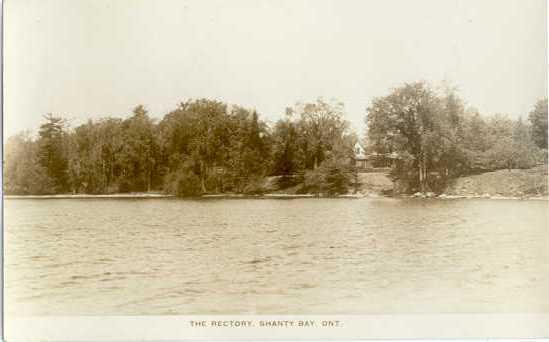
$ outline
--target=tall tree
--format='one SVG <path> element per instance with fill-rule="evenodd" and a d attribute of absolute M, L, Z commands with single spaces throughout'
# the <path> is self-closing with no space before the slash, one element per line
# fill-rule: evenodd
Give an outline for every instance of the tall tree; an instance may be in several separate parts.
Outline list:
<path fill-rule="evenodd" d="M 86 123 L 75 128 L 73 133 L 68 138 L 69 142 L 68 147 L 69 171 L 71 179 L 71 183 L 75 192 L 98 193 L 106 193 L 118 191 L 117 179 L 120 175 L 120 167 L 118 159 L 123 148 L 122 125 L 122 119 L 105 118 L 95 122 L 91 120 Z"/>
<path fill-rule="evenodd" d="M 137 191 L 151 191 L 155 179 L 157 148 L 157 144 L 154 132 L 154 123 L 143 106 L 139 105 L 133 111 L 133 115 L 123 123 L 123 134 L 125 143 L 121 152 L 122 174 L 126 190 Z"/>
<path fill-rule="evenodd" d="M 65 149 L 66 145 L 64 141 L 66 137 L 65 126 L 65 121 L 62 117 L 57 117 L 51 114 L 48 114 L 43 117 L 47 121 L 41 125 L 39 131 L 39 137 L 38 144 L 39 148 L 38 155 L 39 164 L 45 169 L 47 174 L 53 181 L 55 192 L 61 193 L 69 190 L 68 163 Z"/>
<path fill-rule="evenodd" d="M 33 140 L 28 132 L 23 132 L 7 139 L 4 150 L 4 157 L 3 180 L 4 192 L 8 194 L 24 195 L 43 194 L 52 194 L 56 192 L 53 181 L 48 175 L 46 171 L 38 161 L 38 144 Z"/>
<path fill-rule="evenodd" d="M 298 143 L 297 145 L 298 140 L 296 124 L 288 116 L 284 119 L 280 119 L 275 125 L 273 133 L 273 166 L 272 173 L 276 175 L 290 176 L 300 172 L 300 167 L 303 163 L 301 158 Z"/>
<path fill-rule="evenodd" d="M 412 170 L 412 174 L 402 175 L 410 178 L 412 187 L 416 187 L 423 192 L 428 189 L 429 177 L 429 168 L 433 164 L 435 154 L 439 153 L 438 149 L 441 145 L 441 120 L 437 115 L 442 112 L 441 102 L 434 93 L 425 83 L 419 82 L 405 85 L 396 89 L 388 96 L 375 99 L 367 111 L 368 134 L 370 139 L 374 141 L 374 145 L 382 152 L 397 152 L 410 167 L 405 170 Z"/>
<path fill-rule="evenodd" d="M 537 101 L 534 108 L 529 114 L 529 120 L 531 124 L 532 134 L 533 139 L 536 144 L 539 148 L 546 149 L 548 148 L 548 102 L 547 98 Z"/>
<path fill-rule="evenodd" d="M 347 133 L 349 125 L 344 119 L 344 105 L 340 102 L 332 101 L 328 102 L 320 98 L 313 102 L 296 104 L 290 113 L 298 116 L 298 120 L 297 127 L 301 142 L 300 146 L 305 158 L 305 168 L 310 169 L 316 169 L 326 158 L 328 152 L 332 151 L 335 145 L 339 143 Z"/>

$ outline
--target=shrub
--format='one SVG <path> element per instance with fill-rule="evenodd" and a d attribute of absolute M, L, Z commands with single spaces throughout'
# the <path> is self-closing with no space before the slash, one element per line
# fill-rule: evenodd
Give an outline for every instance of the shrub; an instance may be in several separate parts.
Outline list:
<path fill-rule="evenodd" d="M 172 172 L 166 175 L 165 180 L 164 189 L 167 193 L 175 195 L 179 197 L 187 197 L 201 195 L 200 178 L 193 172 L 186 169 L 181 169 L 174 172 Z"/>
<path fill-rule="evenodd" d="M 124 179 L 122 179 L 119 184 L 119 186 L 118 191 L 121 193 L 127 193 L 131 191 L 132 189 L 132 185 L 128 180 Z"/>
<path fill-rule="evenodd" d="M 305 172 L 304 178 L 303 185 L 299 192 L 302 193 L 310 193 L 319 194 L 323 193 L 325 188 L 324 184 L 325 182 L 324 175 L 320 167 L 314 170 L 309 170 Z"/>
<path fill-rule="evenodd" d="M 297 185 L 303 182 L 304 181 L 304 177 L 303 173 L 298 175 L 283 175 L 278 178 L 276 182 L 276 187 L 279 189 L 286 189 Z"/>
<path fill-rule="evenodd" d="M 305 172 L 303 187 L 301 192 L 305 192 L 318 194 L 337 195 L 347 193 L 353 184 L 353 169 L 345 163 L 334 159 L 328 159 L 321 164 L 317 169 Z"/>
<path fill-rule="evenodd" d="M 265 193 L 265 181 L 263 177 L 254 177 L 250 179 L 249 179 L 245 186 L 243 188 L 243 193 L 247 194 L 256 195 L 260 195 Z"/>
<path fill-rule="evenodd" d="M 348 192 L 352 182 L 351 172 L 344 167 L 336 165 L 331 166 L 326 168 L 325 183 L 325 191 L 330 195 L 344 194 Z"/>

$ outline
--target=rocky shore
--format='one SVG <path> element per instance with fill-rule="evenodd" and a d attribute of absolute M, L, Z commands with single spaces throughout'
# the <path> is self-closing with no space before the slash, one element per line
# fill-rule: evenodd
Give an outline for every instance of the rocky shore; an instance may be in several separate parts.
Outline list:
<path fill-rule="evenodd" d="M 419 192 L 409 195 L 398 195 L 398 197 L 411 198 L 465 199 L 486 199 L 503 200 L 510 199 L 515 200 L 519 199 L 528 200 L 549 200 L 548 183 L 548 173 L 546 165 L 541 165 L 530 169 L 521 169 L 501 170 L 457 178 L 449 184 L 442 194 L 436 194 L 432 192 L 421 193 Z M 393 184 L 387 175 L 376 173 L 359 174 L 360 185 L 356 196 L 369 197 L 383 196 L 392 190 Z"/>
<path fill-rule="evenodd" d="M 548 194 L 548 181 L 547 166 L 539 166 L 531 169 L 522 169 L 500 170 L 481 174 L 458 178 L 451 183 L 443 193 L 443 197 L 449 198 L 456 197 L 465 198 L 520 199 L 540 199 L 547 198 Z"/>

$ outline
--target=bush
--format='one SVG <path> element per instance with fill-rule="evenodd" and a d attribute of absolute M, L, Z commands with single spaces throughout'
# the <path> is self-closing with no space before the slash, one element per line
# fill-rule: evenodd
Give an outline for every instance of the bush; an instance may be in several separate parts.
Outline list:
<path fill-rule="evenodd" d="M 547 165 L 548 163 L 548 150 L 546 149 L 539 149 L 539 148 L 533 153 L 535 153 L 535 157 L 534 157 L 536 165 Z"/>
<path fill-rule="evenodd" d="M 503 139 L 502 141 L 494 145 L 491 149 L 487 151 L 487 163 L 495 169 L 523 169 L 530 168 L 536 165 L 537 148 L 533 145 L 517 143 L 510 139 Z"/>
<path fill-rule="evenodd" d="M 345 168 L 340 166 L 333 166 L 326 169 L 325 181 L 326 185 L 326 192 L 330 195 L 344 194 L 348 192 L 352 182 L 351 172 Z"/>
<path fill-rule="evenodd" d="M 185 169 L 183 169 L 167 174 L 165 178 L 164 190 L 168 193 L 180 197 L 185 197 L 196 196 L 201 194 L 200 178 L 193 172 Z"/>
<path fill-rule="evenodd" d="M 16 174 L 14 178 L 8 177 L 4 177 L 4 193 L 11 195 L 48 195 L 55 194 L 55 182 L 44 172 L 39 172 L 43 169 L 38 166 L 35 170 L 31 169 L 25 169 L 21 172 Z"/>
<path fill-rule="evenodd" d="M 309 170 L 305 172 L 304 178 L 303 185 L 299 192 L 302 193 L 310 193 L 319 194 L 324 193 L 325 183 L 324 175 L 319 166 L 316 170 Z"/>
<path fill-rule="evenodd" d="M 343 162 L 332 159 L 328 159 L 321 164 L 317 169 L 305 172 L 303 187 L 301 192 L 332 195 L 346 194 L 353 185 L 353 172 L 352 168 Z"/>
<path fill-rule="evenodd" d="M 132 184 L 127 180 L 126 179 L 122 179 L 120 182 L 118 190 L 121 193 L 126 193 L 131 192 L 132 188 Z"/>
<path fill-rule="evenodd" d="M 300 175 L 283 175 L 278 178 L 276 182 L 276 187 L 279 189 L 286 189 L 297 185 L 303 182 L 304 178 L 303 174 L 298 174 Z"/>
<path fill-rule="evenodd" d="M 243 189 L 243 193 L 247 194 L 256 195 L 260 195 L 265 193 L 265 182 L 263 177 L 256 177 L 249 179 Z"/>

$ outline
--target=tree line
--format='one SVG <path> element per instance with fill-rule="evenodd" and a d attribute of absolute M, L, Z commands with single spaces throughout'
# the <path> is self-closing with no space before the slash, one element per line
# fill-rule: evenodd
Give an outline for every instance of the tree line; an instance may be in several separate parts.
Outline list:
<path fill-rule="evenodd" d="M 64 118 L 51 114 L 46 115 L 36 137 L 27 132 L 10 137 L 5 144 L 4 191 L 8 194 L 49 194 L 72 193 L 103 194 L 125 192 L 160 191 L 181 196 L 193 196 L 208 193 L 237 193 L 256 194 L 265 192 L 265 179 L 276 175 L 277 188 L 298 187 L 298 193 L 344 194 L 356 186 L 356 170 L 353 165 L 353 147 L 360 140 L 369 153 L 393 153 L 399 156 L 391 175 L 407 191 L 435 191 L 450 179 L 467 174 L 505 168 L 527 168 L 547 161 L 547 100 L 540 100 L 529 115 L 527 121 L 510 119 L 501 115 L 487 117 L 466 109 L 462 100 L 452 91 L 440 94 L 421 82 L 397 87 L 387 96 L 374 99 L 366 113 L 367 135 L 361 139 L 349 128 L 342 103 L 320 99 L 312 102 L 298 103 L 287 109 L 284 117 L 272 125 L 263 120 L 255 110 L 210 99 L 189 100 L 180 104 L 160 120 L 153 120 L 143 105 L 138 105 L 126 119 L 106 117 L 71 128 Z"/>
<path fill-rule="evenodd" d="M 370 150 L 380 153 L 398 153 L 399 159 L 391 175 L 403 187 L 402 192 L 429 191 L 440 192 L 450 180 L 460 176 L 502 169 L 525 169 L 541 164 L 547 164 L 547 99 L 539 100 L 528 115 L 528 120 L 519 119 L 513 120 L 504 115 L 483 116 L 475 109 L 465 107 L 464 102 L 450 89 L 436 91 L 424 82 L 417 82 L 404 85 L 395 89 L 387 96 L 376 98 L 368 108 L 366 123 L 368 128 L 367 145 Z"/>
<path fill-rule="evenodd" d="M 9 138 L 5 147 L 4 189 L 7 194 L 44 194 L 77 193 L 100 194 L 123 192 L 161 191 L 182 196 L 192 196 L 207 193 L 261 193 L 265 177 L 278 175 L 282 186 L 289 186 L 310 178 L 310 173 L 338 160 L 352 157 L 352 146 L 356 140 L 343 116 L 343 104 L 321 100 L 309 103 L 299 103 L 287 109 L 285 117 L 271 127 L 261 119 L 256 111 L 214 100 L 198 99 L 185 102 L 156 122 L 142 105 L 137 106 L 127 119 L 107 118 L 94 120 L 70 129 L 65 119 L 51 114 L 46 115 L 35 139 L 27 132 Z M 310 188 L 321 186 L 309 180 Z"/>

